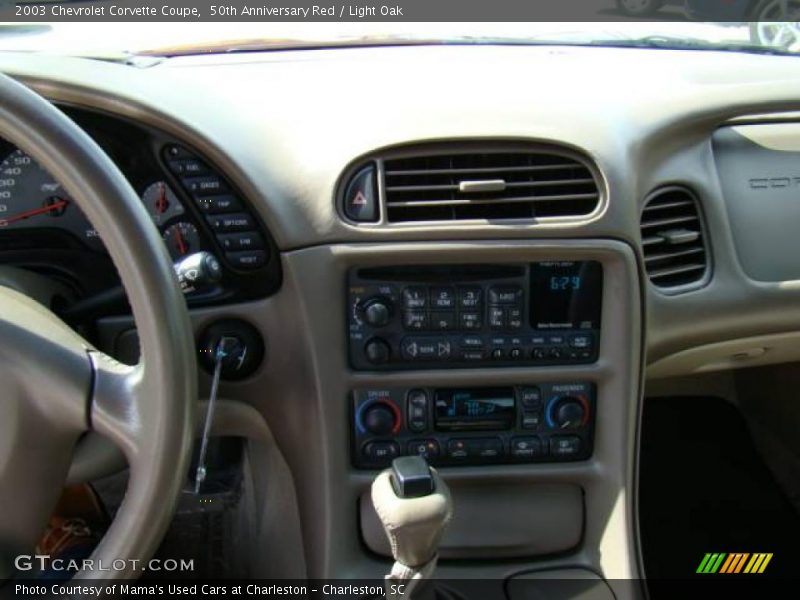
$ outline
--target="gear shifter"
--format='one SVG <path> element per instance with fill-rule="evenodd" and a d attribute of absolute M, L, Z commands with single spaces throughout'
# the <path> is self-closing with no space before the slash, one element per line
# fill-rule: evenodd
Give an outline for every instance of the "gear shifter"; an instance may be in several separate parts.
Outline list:
<path fill-rule="evenodd" d="M 452 517 L 452 501 L 448 487 L 435 470 L 428 465 L 424 458 L 418 456 L 396 457 L 391 468 L 380 473 L 373 483 L 371 493 L 373 503 L 389 540 L 395 562 L 390 574 L 386 576 L 386 598 L 419 598 L 423 581 L 431 577 L 436 567 L 438 547 L 445 529 Z M 404 584 L 403 593 L 395 592 L 400 584 Z"/>

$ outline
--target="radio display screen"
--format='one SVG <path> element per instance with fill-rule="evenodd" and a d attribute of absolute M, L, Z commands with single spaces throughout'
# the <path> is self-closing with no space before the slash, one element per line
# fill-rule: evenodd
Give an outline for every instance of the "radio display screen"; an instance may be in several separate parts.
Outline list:
<path fill-rule="evenodd" d="M 436 428 L 440 430 L 498 430 L 512 428 L 515 416 L 515 397 L 513 388 L 474 388 L 470 389 L 444 389 L 436 390 L 435 397 L 435 412 Z"/>
<path fill-rule="evenodd" d="M 602 305 L 602 290 L 603 276 L 602 265 L 596 261 L 553 261 L 534 263 L 531 268 L 530 324 L 535 330 L 581 329 L 600 329 L 600 324 Z"/>

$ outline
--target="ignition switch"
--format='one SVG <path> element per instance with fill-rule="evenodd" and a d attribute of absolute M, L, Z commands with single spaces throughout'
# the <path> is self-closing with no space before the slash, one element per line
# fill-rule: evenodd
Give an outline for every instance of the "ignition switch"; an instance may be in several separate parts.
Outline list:
<path fill-rule="evenodd" d="M 240 380 L 252 375 L 263 361 L 265 352 L 263 339 L 256 328 L 244 321 L 236 319 L 228 319 L 214 322 L 205 329 L 200 336 L 198 344 L 201 366 L 207 373 L 213 373 L 215 354 L 221 342 L 225 349 L 225 355 L 222 360 L 221 373 L 221 378 L 225 380 Z"/>

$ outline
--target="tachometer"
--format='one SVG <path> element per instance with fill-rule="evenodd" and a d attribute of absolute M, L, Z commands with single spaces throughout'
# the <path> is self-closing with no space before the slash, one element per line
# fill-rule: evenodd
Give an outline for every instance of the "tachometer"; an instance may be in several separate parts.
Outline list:
<path fill-rule="evenodd" d="M 102 250 L 103 246 L 96 231 L 66 193 L 58 182 L 40 165 L 29 156 L 20 150 L 14 150 L 0 164 L 0 231 L 7 229 L 38 228 L 57 228 L 70 231 L 93 249 Z"/>
<path fill-rule="evenodd" d="M 193 224 L 183 221 L 172 225 L 165 230 L 163 237 L 172 258 L 176 259 L 198 251 L 200 248 L 200 237 L 197 229 Z"/>
<path fill-rule="evenodd" d="M 162 181 L 158 181 L 149 185 L 142 194 L 142 200 L 155 224 L 159 226 L 164 224 L 174 217 L 181 216 L 184 212 L 184 208 L 168 184 Z"/>

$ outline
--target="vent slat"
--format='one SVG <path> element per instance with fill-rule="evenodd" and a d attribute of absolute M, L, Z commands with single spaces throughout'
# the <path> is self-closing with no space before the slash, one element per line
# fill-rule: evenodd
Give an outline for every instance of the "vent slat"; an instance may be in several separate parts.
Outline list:
<path fill-rule="evenodd" d="M 702 218 L 697 201 L 689 191 L 681 188 L 669 188 L 656 193 L 649 199 L 642 212 L 641 220 L 642 246 L 645 269 L 651 282 L 661 288 L 672 288 L 701 281 L 708 269 L 707 253 Z"/>
<path fill-rule="evenodd" d="M 383 180 L 388 222 L 474 220 L 515 220 L 548 217 L 571 217 L 591 214 L 597 207 L 601 197 L 597 182 L 589 166 L 580 161 L 558 154 L 551 154 L 539 151 L 533 152 L 492 150 L 488 151 L 425 154 L 400 158 L 386 158 L 383 163 Z"/>
<path fill-rule="evenodd" d="M 552 202 L 593 199 L 597 199 L 599 194 L 571 194 L 573 195 L 541 196 L 513 197 L 498 199 L 463 199 L 451 200 L 447 199 L 431 200 L 415 200 L 393 201 L 388 202 L 389 206 L 394 207 L 454 206 L 481 205 L 495 204 L 500 202 L 512 204 L 519 203 Z"/>

